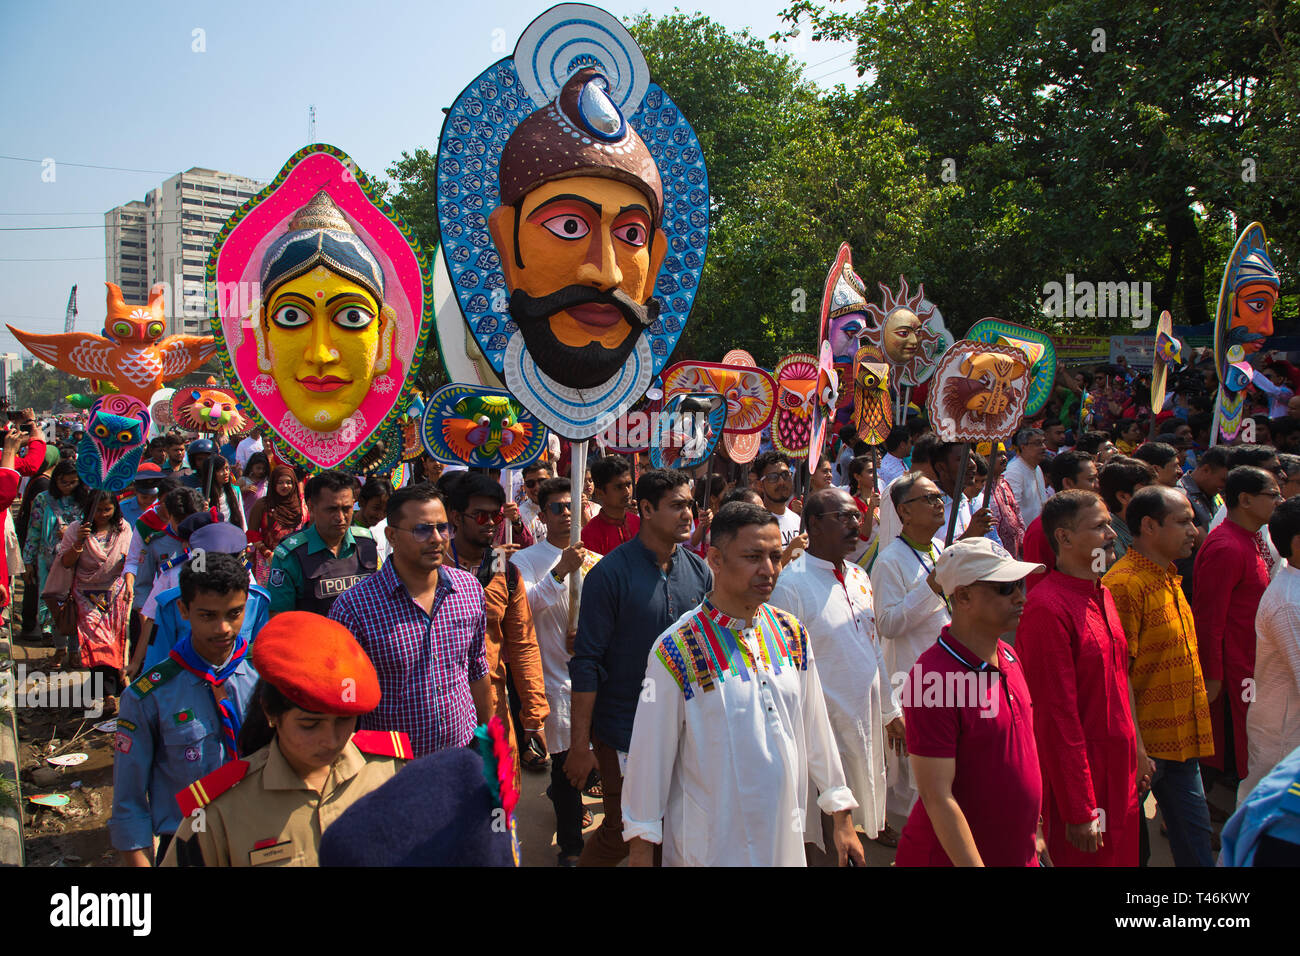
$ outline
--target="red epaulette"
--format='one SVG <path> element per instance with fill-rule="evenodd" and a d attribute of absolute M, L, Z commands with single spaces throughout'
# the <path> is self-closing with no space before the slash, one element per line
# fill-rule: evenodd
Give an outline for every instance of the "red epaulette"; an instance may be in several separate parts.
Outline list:
<path fill-rule="evenodd" d="M 387 756 L 408 760 L 415 758 L 407 735 L 403 732 L 387 731 L 357 731 L 352 738 L 352 742 L 361 752 L 374 755 Z"/>
<path fill-rule="evenodd" d="M 195 809 L 205 806 L 243 779 L 251 765 L 246 760 L 235 760 L 225 764 L 218 769 L 201 778 L 175 795 L 183 817 L 188 817 Z"/>

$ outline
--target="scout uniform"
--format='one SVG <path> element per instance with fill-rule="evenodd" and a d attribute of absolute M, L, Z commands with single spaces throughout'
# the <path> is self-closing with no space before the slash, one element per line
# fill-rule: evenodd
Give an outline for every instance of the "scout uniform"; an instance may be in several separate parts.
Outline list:
<path fill-rule="evenodd" d="M 169 658 L 146 670 L 121 698 L 115 743 L 113 810 L 108 826 L 113 847 L 122 851 L 152 847 L 155 834 L 173 834 L 181 823 L 182 812 L 174 795 L 192 782 L 220 768 L 229 758 L 222 718 L 209 685 Z M 245 713 L 259 676 L 246 656 L 221 687 L 240 715 Z"/>
<path fill-rule="evenodd" d="M 377 545 L 369 529 L 353 526 L 345 531 L 337 556 L 330 551 L 313 525 L 284 539 L 274 550 L 267 587 L 272 597 L 271 614 L 293 610 L 306 611 L 325 616 L 339 594 L 377 570 L 379 561 Z"/>
<path fill-rule="evenodd" d="M 413 754 L 405 733 L 361 730 L 355 734 L 335 762 L 320 793 L 308 786 L 288 764 L 275 741 L 243 760 L 232 762 L 190 785 L 176 796 L 185 817 L 162 866 L 317 866 L 321 833 L 357 800 L 387 782 Z M 197 829 L 197 820 L 203 820 L 203 829 Z"/>
<path fill-rule="evenodd" d="M 174 645 L 181 639 L 191 634 L 190 623 L 181 617 L 179 606 L 181 592 L 179 586 L 163 591 L 158 595 L 154 629 L 142 668 L 146 671 L 155 663 L 166 659 Z M 269 619 L 270 594 L 259 585 L 251 584 L 248 589 L 248 594 L 240 636 L 251 643 Z"/>
<path fill-rule="evenodd" d="M 286 760 L 277 737 L 245 759 L 235 761 L 185 787 L 176 796 L 186 817 L 167 853 L 163 866 L 316 866 L 322 833 L 354 802 L 387 782 L 413 753 L 405 733 L 366 730 L 353 735 L 330 766 L 330 771 L 319 792 L 307 784 Z M 312 713 L 355 717 L 374 710 L 381 699 L 376 670 L 350 632 L 339 623 L 308 612 L 288 611 L 266 624 L 253 647 L 252 658 L 263 680 L 299 708 Z M 313 640 L 304 644 L 302 634 L 312 634 Z"/>

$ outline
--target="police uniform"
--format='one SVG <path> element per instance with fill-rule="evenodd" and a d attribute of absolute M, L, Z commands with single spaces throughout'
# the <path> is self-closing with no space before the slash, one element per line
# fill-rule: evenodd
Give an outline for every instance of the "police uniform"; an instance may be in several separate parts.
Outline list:
<path fill-rule="evenodd" d="M 161 865 L 165 866 L 318 866 L 318 849 L 323 831 L 357 800 L 386 783 L 413 754 L 405 733 L 363 730 L 354 735 L 334 763 L 320 793 L 308 786 L 288 764 L 275 740 L 245 760 L 234 761 L 188 787 L 177 796 L 185 817 Z"/>
<path fill-rule="evenodd" d="M 108 826 L 113 847 L 122 851 L 152 847 L 154 834 L 172 834 L 177 830 L 183 815 L 174 795 L 194 781 L 220 768 L 228 758 L 223 743 L 223 726 L 213 694 L 206 683 L 169 658 L 146 670 L 121 697 L 115 742 L 113 812 Z M 246 656 L 222 687 L 240 715 L 244 714 L 259 676 Z"/>
<path fill-rule="evenodd" d="M 378 547 L 369 529 L 353 526 L 345 531 L 337 556 L 330 551 L 313 525 L 286 538 L 274 550 L 267 585 L 271 598 L 271 614 L 277 614 L 295 609 L 326 616 L 337 596 L 378 569 Z"/>
<path fill-rule="evenodd" d="M 387 781 L 413 753 L 407 736 L 399 732 L 369 731 L 354 734 L 335 758 L 319 792 L 310 786 L 286 760 L 277 737 L 242 761 L 234 761 L 176 794 L 186 819 L 168 851 L 164 866 L 316 866 L 322 833 L 351 804 Z M 309 612 L 289 611 L 278 615 L 264 627 L 250 653 L 263 681 L 297 707 L 314 714 L 358 716 L 376 709 L 382 696 L 375 668 L 352 634 L 342 624 Z"/>

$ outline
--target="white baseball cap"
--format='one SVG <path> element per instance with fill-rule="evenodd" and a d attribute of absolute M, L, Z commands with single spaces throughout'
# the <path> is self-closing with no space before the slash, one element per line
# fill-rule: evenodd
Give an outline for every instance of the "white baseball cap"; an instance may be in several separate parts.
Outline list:
<path fill-rule="evenodd" d="M 936 580 L 945 593 L 950 596 L 956 588 L 980 581 L 1007 582 L 1018 581 L 1033 573 L 1047 570 L 1043 564 L 1017 561 L 1000 545 L 988 538 L 979 537 L 972 539 L 964 539 L 956 542 L 941 553 L 936 563 L 935 572 Z"/>

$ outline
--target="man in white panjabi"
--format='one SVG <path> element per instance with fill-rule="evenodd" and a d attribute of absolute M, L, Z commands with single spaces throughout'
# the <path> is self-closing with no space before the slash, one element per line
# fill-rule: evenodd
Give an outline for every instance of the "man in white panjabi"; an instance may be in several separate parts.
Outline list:
<path fill-rule="evenodd" d="M 767 603 L 781 571 L 782 542 L 775 516 L 755 505 L 732 501 L 713 519 L 708 560 L 714 579 L 713 591 L 655 641 L 648 659 L 646 678 L 637 706 L 622 795 L 624 839 L 630 843 L 630 865 L 652 865 L 655 844 L 662 844 L 663 865 L 736 866 L 805 866 L 804 833 L 810 782 L 819 793 L 817 805 L 831 816 L 838 864 L 866 864 L 850 813 L 858 805 L 845 781 L 807 631 L 794 616 Z"/>
<path fill-rule="evenodd" d="M 948 606 L 932 576 L 941 549 L 933 542 L 944 523 L 944 495 L 933 481 L 913 471 L 896 480 L 890 487 L 890 501 L 901 520 L 901 532 L 882 547 L 870 573 L 874 592 L 877 628 L 883 648 L 883 658 L 892 689 L 900 689 L 920 654 L 934 644 L 944 626 L 952 622 Z M 907 758 L 891 751 L 886 756 L 889 785 L 888 810 L 906 816 L 910 813 L 918 797 Z"/>
<path fill-rule="evenodd" d="M 575 866 L 583 848 L 582 825 L 583 808 L 581 792 L 574 788 L 563 771 L 571 741 L 571 681 L 567 663 L 571 657 L 569 575 L 576 572 L 584 577 L 601 557 L 580 545 L 569 546 L 572 510 L 570 483 L 566 478 L 546 479 L 536 490 L 536 505 L 547 536 L 512 556 L 511 563 L 519 570 L 536 630 L 549 712 L 544 729 L 552 760 L 551 783 L 547 791 L 555 810 L 558 853 L 560 866 Z"/>
<path fill-rule="evenodd" d="M 837 488 L 814 492 L 803 507 L 810 541 L 808 550 L 783 570 L 769 603 L 792 613 L 805 626 L 817 658 L 829 718 L 848 785 L 860 805 L 853 812 L 854 823 L 871 839 L 880 839 L 885 846 L 897 846 L 897 834 L 887 829 L 885 752 L 888 746 L 899 752 L 905 739 L 901 707 L 894 703 L 878 643 L 870 579 L 863 569 L 845 560 L 856 544 L 861 515 L 852 497 Z M 805 839 L 823 848 L 823 820 L 810 800 Z"/>
<path fill-rule="evenodd" d="M 1255 697 L 1247 712 L 1248 763 L 1246 779 L 1239 785 L 1237 797 L 1239 806 L 1259 782 L 1284 758 L 1300 745 L 1300 619 L 1300 499 L 1292 498 L 1277 506 L 1267 526 L 1272 541 L 1285 558 L 1260 600 L 1256 615 Z"/>

